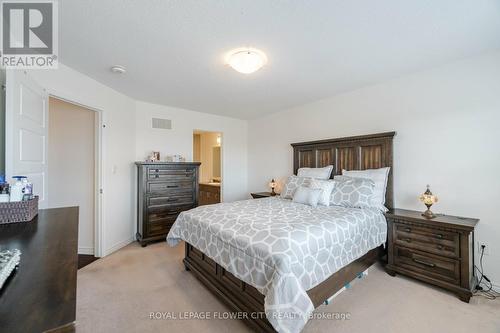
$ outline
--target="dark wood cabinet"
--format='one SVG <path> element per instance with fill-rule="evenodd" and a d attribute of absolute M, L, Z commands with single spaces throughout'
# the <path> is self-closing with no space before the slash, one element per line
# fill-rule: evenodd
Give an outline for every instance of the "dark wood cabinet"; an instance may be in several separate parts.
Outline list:
<path fill-rule="evenodd" d="M 162 239 L 164 240 L 174 222 L 180 212 L 196 207 L 198 204 L 198 172 L 200 163 L 196 162 L 189 163 L 187 162 L 157 162 L 153 163 L 143 162 L 136 162 L 138 173 L 138 203 L 137 229 L 136 238 L 142 246 L 146 246 L 148 242 Z"/>
<path fill-rule="evenodd" d="M 11 249 L 18 249 L 22 252 L 19 267 L 6 281 L 0 292 L 0 332 L 18 333 L 35 332 L 75 332 L 77 286 L 78 242 L 78 223 L 79 211 L 78 207 L 40 210 L 38 216 L 29 222 L 6 224 L 0 225 L 0 250 Z"/>
<path fill-rule="evenodd" d="M 206 205 L 220 203 L 220 185 L 216 185 L 206 184 L 201 183 L 200 185 L 199 183 L 199 205 Z"/>
<path fill-rule="evenodd" d="M 385 271 L 394 276 L 397 272 L 449 290 L 457 294 L 461 300 L 468 302 L 472 294 L 471 290 L 474 286 L 473 274 L 474 256 L 474 229 L 479 220 L 475 219 L 443 215 L 439 215 L 431 220 L 422 216 L 421 212 L 398 209 L 386 213 L 388 224 L 388 263 Z"/>

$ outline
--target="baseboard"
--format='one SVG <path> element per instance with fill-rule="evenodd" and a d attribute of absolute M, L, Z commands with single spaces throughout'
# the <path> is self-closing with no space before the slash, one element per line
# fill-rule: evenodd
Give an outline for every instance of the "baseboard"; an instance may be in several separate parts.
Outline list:
<path fill-rule="evenodd" d="M 78 254 L 89 255 L 94 255 L 94 248 L 92 247 L 78 247 Z"/>
<path fill-rule="evenodd" d="M 121 241 L 112 246 L 104 251 L 104 255 L 102 256 L 106 256 L 109 255 L 118 250 L 126 246 L 134 241 L 135 239 L 131 237 L 132 238 L 126 239 L 128 240 Z"/>

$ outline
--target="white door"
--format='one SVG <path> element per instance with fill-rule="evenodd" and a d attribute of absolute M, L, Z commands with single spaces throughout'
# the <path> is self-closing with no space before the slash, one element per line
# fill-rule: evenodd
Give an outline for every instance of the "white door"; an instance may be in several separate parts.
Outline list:
<path fill-rule="evenodd" d="M 5 162 L 7 179 L 11 180 L 12 176 L 18 175 L 27 176 L 33 184 L 34 194 L 39 196 L 39 208 L 47 208 L 47 165 L 48 123 L 48 93 L 34 81 L 26 72 L 18 70 L 8 70 L 6 74 L 6 158 Z"/>

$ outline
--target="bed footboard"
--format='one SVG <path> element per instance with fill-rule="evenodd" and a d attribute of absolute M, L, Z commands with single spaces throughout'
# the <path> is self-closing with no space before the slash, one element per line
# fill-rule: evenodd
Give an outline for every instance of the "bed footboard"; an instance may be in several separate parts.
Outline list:
<path fill-rule="evenodd" d="M 261 332 L 276 332 L 266 318 L 264 312 L 264 296 L 258 290 L 242 281 L 223 268 L 199 250 L 186 242 L 185 245 L 185 257 L 183 261 L 186 269 L 191 272 L 216 295 L 234 311 L 244 313 L 244 321 L 254 329 Z M 372 250 L 362 257 L 343 268 L 334 274 L 317 286 L 307 291 L 308 294 L 312 301 L 315 308 L 322 304 L 330 297 L 354 279 L 381 258 L 384 252 L 382 246 Z"/>

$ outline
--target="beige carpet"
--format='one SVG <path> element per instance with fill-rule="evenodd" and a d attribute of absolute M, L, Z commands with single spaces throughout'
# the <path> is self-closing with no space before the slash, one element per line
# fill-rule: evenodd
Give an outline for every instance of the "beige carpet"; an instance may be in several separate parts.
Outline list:
<path fill-rule="evenodd" d="M 168 312 L 180 316 L 179 312 L 199 311 L 222 312 L 229 310 L 190 273 L 185 271 L 181 262 L 183 255 L 184 245 L 170 248 L 164 243 L 156 243 L 143 248 L 134 243 L 103 259 L 97 261 L 78 271 L 77 332 L 198 332 L 251 332 L 244 324 L 236 320 L 195 320 L 149 319 L 150 312 Z M 303 332 L 432 332 L 441 333 L 500 332 L 500 300 L 490 301 L 475 296 L 468 305 L 449 293 L 400 276 L 391 278 L 377 265 L 371 268 L 368 276 L 355 282 L 352 287 L 337 297 L 331 305 L 319 307 L 316 311 L 350 313 L 350 320 L 310 320 Z"/>

